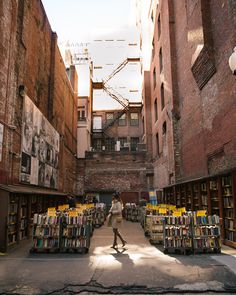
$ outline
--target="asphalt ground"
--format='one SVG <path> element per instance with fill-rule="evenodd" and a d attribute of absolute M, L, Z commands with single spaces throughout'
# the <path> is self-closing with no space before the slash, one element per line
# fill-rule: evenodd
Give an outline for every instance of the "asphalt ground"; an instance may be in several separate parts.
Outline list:
<path fill-rule="evenodd" d="M 118 251 L 111 248 L 113 237 L 112 229 L 105 226 L 94 230 L 88 254 L 68 253 L 30 253 L 31 241 L 27 240 L 5 255 L 0 255 L 0 294 L 80 294 L 181 294 L 236 294 L 236 250 L 223 246 L 221 254 L 200 254 L 190 255 L 164 254 L 162 245 L 151 245 L 139 223 L 124 221 L 120 231 L 128 243 L 124 249 L 119 245 Z"/>

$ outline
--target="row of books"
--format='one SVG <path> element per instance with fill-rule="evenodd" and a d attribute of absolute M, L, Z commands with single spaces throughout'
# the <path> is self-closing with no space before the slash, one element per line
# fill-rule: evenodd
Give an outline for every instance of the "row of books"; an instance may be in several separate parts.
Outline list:
<path fill-rule="evenodd" d="M 234 206 L 233 202 L 233 198 L 231 197 L 225 197 L 223 198 L 224 206 L 225 207 L 229 207 L 233 208 Z"/>
<path fill-rule="evenodd" d="M 36 248 L 40 249 L 51 248 L 51 249 L 54 248 L 59 248 L 59 240 L 58 238 L 54 238 L 50 239 L 44 238 L 38 239 L 40 238 L 33 238 L 33 247 Z"/>
<path fill-rule="evenodd" d="M 212 225 L 214 226 L 198 226 L 193 228 L 193 236 L 220 236 L 220 227 L 218 226 Z"/>
<path fill-rule="evenodd" d="M 232 229 L 233 231 L 234 225 L 234 220 L 232 219 L 233 220 L 229 219 L 225 219 L 224 222 L 226 230 L 227 229 Z"/>
<path fill-rule="evenodd" d="M 213 248 L 220 249 L 221 247 L 221 243 L 219 238 L 217 239 L 209 237 L 205 238 L 197 238 L 193 240 L 193 245 L 194 249 L 202 249 L 206 248 L 210 249 Z"/>
<path fill-rule="evenodd" d="M 83 225 L 87 224 L 89 218 L 88 217 L 88 216 L 83 215 L 82 213 L 81 215 L 75 216 L 74 217 L 70 216 L 66 215 L 68 216 L 64 216 L 63 215 L 62 222 L 64 222 L 69 225 Z"/>
<path fill-rule="evenodd" d="M 64 248 L 81 248 L 85 247 L 88 248 L 89 246 L 88 240 L 84 238 L 63 238 L 62 241 L 61 247 Z"/>
<path fill-rule="evenodd" d="M 49 226 L 45 227 L 37 226 L 34 229 L 33 236 L 36 237 L 58 237 L 60 232 L 60 230 L 59 226 Z"/>
<path fill-rule="evenodd" d="M 165 236 L 176 236 L 181 237 L 186 236 L 190 236 L 191 233 L 190 230 L 189 226 L 173 226 L 169 227 L 165 227 Z"/>
<path fill-rule="evenodd" d="M 189 225 L 191 221 L 191 217 L 190 215 L 187 215 L 183 216 L 166 216 L 164 217 L 165 223 L 165 224 L 172 225 Z"/>
<path fill-rule="evenodd" d="M 33 224 L 42 225 L 52 225 L 59 224 L 60 218 L 59 216 L 48 216 L 48 214 L 36 214 L 38 213 L 34 214 L 33 220 Z"/>
<path fill-rule="evenodd" d="M 62 236 L 70 237 L 81 236 L 86 236 L 88 229 L 88 227 L 83 225 L 79 227 L 72 226 L 74 227 L 68 227 L 68 226 L 62 229 Z"/>
<path fill-rule="evenodd" d="M 193 212 L 193 224 L 218 224 L 220 223 L 220 219 L 218 215 L 199 216 L 197 216 L 196 212 Z"/>
<path fill-rule="evenodd" d="M 187 238 L 181 239 L 180 239 L 177 237 L 172 238 L 166 237 L 164 243 L 165 248 L 191 248 L 192 246 L 192 239 Z"/>

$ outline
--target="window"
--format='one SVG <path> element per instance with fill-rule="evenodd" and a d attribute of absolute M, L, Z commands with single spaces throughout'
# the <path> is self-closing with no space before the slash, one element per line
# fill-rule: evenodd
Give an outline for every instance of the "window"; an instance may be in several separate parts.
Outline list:
<path fill-rule="evenodd" d="M 162 48 L 160 48 L 159 55 L 159 60 L 160 74 L 162 72 L 163 68 L 163 59 L 162 52 Z"/>
<path fill-rule="evenodd" d="M 159 156 L 160 152 L 159 143 L 159 136 L 157 132 L 156 137 L 156 156 Z"/>
<path fill-rule="evenodd" d="M 162 82 L 161 87 L 161 107 L 162 111 L 165 105 L 164 89 L 164 85 Z"/>
<path fill-rule="evenodd" d="M 127 138 L 125 137 L 120 137 L 119 136 L 118 141 L 120 141 L 120 147 L 124 147 L 124 145 L 127 141 Z"/>
<path fill-rule="evenodd" d="M 158 17 L 158 40 L 159 40 L 161 33 L 161 25 L 160 14 Z"/>
<path fill-rule="evenodd" d="M 139 124 L 139 114 L 137 113 L 130 113 L 130 125 L 133 126 L 138 126 Z"/>
<path fill-rule="evenodd" d="M 102 140 L 100 139 L 93 139 L 93 141 L 92 146 L 95 151 L 101 151 L 102 149 Z"/>
<path fill-rule="evenodd" d="M 153 73 L 153 86 L 155 90 L 156 84 L 156 68 L 154 68 Z"/>
<path fill-rule="evenodd" d="M 101 130 L 102 128 L 102 117 L 100 116 L 94 116 L 93 119 L 93 130 Z"/>
<path fill-rule="evenodd" d="M 165 135 L 167 130 L 167 127 L 166 122 L 165 120 L 162 127 L 162 131 L 163 135 Z"/>
<path fill-rule="evenodd" d="M 86 120 L 85 108 L 84 107 L 80 107 L 78 111 L 78 120 L 81 121 Z"/>
<path fill-rule="evenodd" d="M 115 139 L 113 138 L 106 138 L 105 141 L 105 150 L 108 151 L 114 151 L 115 149 Z"/>
<path fill-rule="evenodd" d="M 155 118 L 155 123 L 158 119 L 158 110 L 157 99 L 156 97 L 154 104 L 154 108 Z"/>
<path fill-rule="evenodd" d="M 137 145 L 139 142 L 139 138 L 137 137 L 131 137 L 131 151 L 136 151 L 137 149 Z"/>
<path fill-rule="evenodd" d="M 126 126 L 126 113 L 125 113 L 119 118 L 118 125 L 121 126 Z"/>
<path fill-rule="evenodd" d="M 106 123 L 108 124 L 112 122 L 114 118 L 114 114 L 112 113 L 106 113 Z"/>

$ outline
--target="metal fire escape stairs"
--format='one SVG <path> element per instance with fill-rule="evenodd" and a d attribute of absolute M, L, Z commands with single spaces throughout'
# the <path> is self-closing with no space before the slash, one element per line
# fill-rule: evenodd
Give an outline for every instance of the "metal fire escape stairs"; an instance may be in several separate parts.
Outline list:
<path fill-rule="evenodd" d="M 128 63 L 133 62 L 133 63 L 140 62 L 140 58 L 127 58 L 127 59 L 117 66 L 117 68 L 105 79 L 101 81 L 103 82 L 93 82 L 93 88 L 96 89 L 103 89 L 108 95 L 119 103 L 120 103 L 123 108 L 115 114 L 114 118 L 108 122 L 103 126 L 102 131 L 103 135 L 107 137 L 110 137 L 107 132 L 107 128 L 108 129 L 129 109 L 129 104 L 130 106 L 129 100 L 125 98 L 119 93 L 109 86 L 108 81 L 110 80 L 128 64 Z"/>

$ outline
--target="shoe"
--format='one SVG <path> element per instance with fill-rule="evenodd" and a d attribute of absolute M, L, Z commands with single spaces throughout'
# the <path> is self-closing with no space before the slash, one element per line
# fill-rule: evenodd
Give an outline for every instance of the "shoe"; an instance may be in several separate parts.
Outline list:
<path fill-rule="evenodd" d="M 127 243 L 128 242 L 124 240 L 122 243 L 122 247 L 124 247 Z"/>
<path fill-rule="evenodd" d="M 118 245 L 116 244 L 115 244 L 111 246 L 111 248 L 116 249 L 118 249 Z"/>

